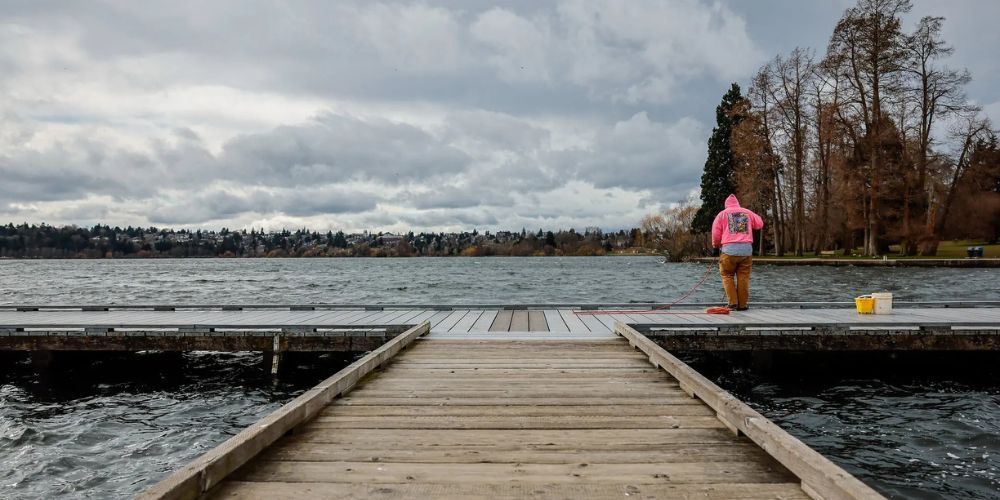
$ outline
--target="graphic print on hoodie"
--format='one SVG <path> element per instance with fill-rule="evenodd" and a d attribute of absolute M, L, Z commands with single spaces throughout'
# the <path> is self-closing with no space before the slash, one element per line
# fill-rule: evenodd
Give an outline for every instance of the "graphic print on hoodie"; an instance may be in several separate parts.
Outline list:
<path fill-rule="evenodd" d="M 728 213 L 728 232 L 732 234 L 749 234 L 750 230 L 750 223 L 748 215 L 742 212 L 736 212 L 734 213 Z"/>

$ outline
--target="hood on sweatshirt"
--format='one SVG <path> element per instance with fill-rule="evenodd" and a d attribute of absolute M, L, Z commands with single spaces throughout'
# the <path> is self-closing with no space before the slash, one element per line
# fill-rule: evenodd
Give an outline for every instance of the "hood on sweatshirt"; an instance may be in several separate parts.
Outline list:
<path fill-rule="evenodd" d="M 739 208 L 740 206 L 739 202 L 737 198 L 734 194 L 730 194 L 725 201 L 725 206 L 728 210 L 728 208 Z"/>

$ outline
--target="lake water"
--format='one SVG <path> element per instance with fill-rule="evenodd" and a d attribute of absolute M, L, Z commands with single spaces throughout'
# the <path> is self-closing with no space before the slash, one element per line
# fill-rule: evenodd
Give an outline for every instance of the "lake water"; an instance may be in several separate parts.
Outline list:
<path fill-rule="evenodd" d="M 101 498 L 129 497 L 339 369 L 351 360 L 327 356 L 295 369 L 292 376 L 275 383 L 256 366 L 259 355 L 192 353 L 177 357 L 166 354 L 129 355 L 113 359 L 83 359 L 47 374 L 38 374 L 23 358 L 0 358 L 0 498 L 94 497 Z M 0 304 L 417 303 L 671 302 L 700 280 L 708 267 L 697 264 L 662 264 L 652 257 L 597 257 L 591 258 L 223 259 L 84 261 L 0 261 Z M 889 381 L 878 378 L 825 379 L 820 383 L 780 377 L 760 378 L 737 365 L 716 378 L 800 438 L 888 495 L 903 497 L 986 497 L 998 495 L 997 455 L 1000 451 L 1000 382 L 996 377 L 972 382 L 940 373 Z M 865 291 L 892 291 L 897 300 L 1000 300 L 1000 269 L 775 267 L 756 266 L 751 301 L 846 301 Z M 687 300 L 696 302 L 721 302 L 720 280 L 713 272 L 707 283 Z"/>

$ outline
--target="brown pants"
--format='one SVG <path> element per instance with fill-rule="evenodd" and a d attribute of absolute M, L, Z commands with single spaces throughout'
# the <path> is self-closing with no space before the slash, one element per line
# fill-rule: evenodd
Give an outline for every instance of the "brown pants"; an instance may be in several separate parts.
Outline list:
<path fill-rule="evenodd" d="M 749 291 L 752 260 L 752 256 L 732 256 L 724 253 L 719 257 L 720 273 L 729 305 L 736 305 L 737 307 L 744 308 L 748 306 Z"/>

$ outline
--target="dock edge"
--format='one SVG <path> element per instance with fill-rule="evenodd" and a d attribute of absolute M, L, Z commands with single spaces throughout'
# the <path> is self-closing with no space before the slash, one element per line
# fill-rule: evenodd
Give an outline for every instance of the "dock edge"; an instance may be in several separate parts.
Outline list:
<path fill-rule="evenodd" d="M 614 332 L 628 340 L 630 345 L 648 355 L 650 363 L 662 369 L 678 380 L 682 389 L 690 396 L 701 400 L 715 411 L 719 420 L 735 433 L 743 434 L 799 478 L 804 492 L 814 499 L 883 499 L 882 495 L 751 408 L 740 400 L 718 386 L 682 361 L 627 324 L 616 321 Z"/>
<path fill-rule="evenodd" d="M 197 499 L 218 484 L 226 477 L 297 426 L 310 420 L 333 399 L 350 391 L 363 377 L 387 362 L 416 339 L 430 332 L 430 323 L 426 321 L 412 327 L 276 410 L 139 494 L 136 498 L 145 500 L 160 499 Z"/>

